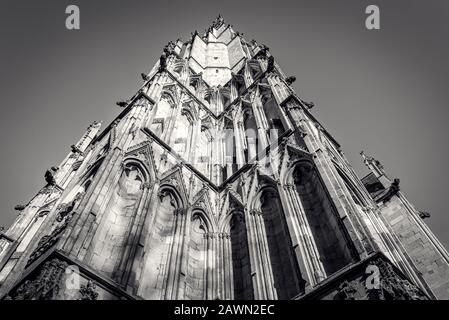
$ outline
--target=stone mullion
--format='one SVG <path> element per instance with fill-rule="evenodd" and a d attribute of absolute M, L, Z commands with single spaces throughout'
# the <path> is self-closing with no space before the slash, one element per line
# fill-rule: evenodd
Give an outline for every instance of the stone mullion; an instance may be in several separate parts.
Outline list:
<path fill-rule="evenodd" d="M 291 221 L 289 224 L 292 237 L 293 247 L 298 246 L 299 252 L 295 249 L 295 253 L 299 264 L 305 272 L 308 280 L 308 284 L 313 287 L 323 279 L 326 274 L 323 266 L 320 260 L 319 252 L 313 239 L 314 238 L 307 220 L 305 216 L 305 212 L 297 196 L 295 191 L 291 185 L 287 185 L 282 189 L 280 189 L 281 198 L 286 198 L 286 203 L 285 210 L 288 214 L 288 217 L 287 221 Z M 284 189 L 287 194 L 284 196 Z"/>
<path fill-rule="evenodd" d="M 266 293 L 269 300 L 277 299 L 277 295 L 276 291 L 274 287 L 274 278 L 272 269 L 271 264 L 271 259 L 269 253 L 269 248 L 263 218 L 263 213 L 260 211 L 254 212 L 255 219 L 257 227 L 259 238 L 259 248 L 262 259 L 262 266 L 264 270 L 264 275 Z"/>
<path fill-rule="evenodd" d="M 258 248 L 258 239 L 257 239 L 255 223 L 253 215 L 247 214 L 245 219 L 248 223 L 246 228 L 248 240 L 250 256 L 251 271 L 251 275 L 253 284 L 254 294 L 254 299 L 259 300 L 266 299 L 265 288 L 265 284 L 263 281 L 264 276 L 263 274 L 263 270 L 261 270 L 261 259 Z M 244 212 L 248 213 L 246 208 Z"/>

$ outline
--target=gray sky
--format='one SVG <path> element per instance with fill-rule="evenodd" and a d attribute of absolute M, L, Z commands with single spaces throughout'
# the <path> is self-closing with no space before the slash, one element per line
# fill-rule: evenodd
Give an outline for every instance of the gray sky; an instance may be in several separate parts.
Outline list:
<path fill-rule="evenodd" d="M 2 150 L 0 192 L 0 225 L 8 226 L 16 216 L 14 205 L 27 202 L 45 182 L 43 176 L 46 169 L 59 163 L 93 120 L 111 121 L 120 111 L 114 102 L 132 96 L 141 82 L 139 74 L 149 70 L 159 56 L 164 44 L 179 37 L 187 39 L 195 29 L 202 32 L 219 13 L 249 40 L 253 38 L 269 46 L 277 61 L 287 74 L 297 76 L 295 88 L 301 97 L 315 102 L 314 114 L 342 145 L 347 156 L 362 177 L 366 172 L 358 153 L 362 149 L 380 160 L 392 177 L 400 177 L 402 189 L 419 210 L 429 211 L 433 216 L 426 221 L 445 246 L 449 248 L 449 219 L 445 203 L 448 198 L 446 160 L 448 156 L 448 121 L 449 31 L 449 1 L 365 1 L 361 0 L 331 1 L 173 1 L 41 1 L 0 0 L 0 91 L 2 115 L 0 129 L 0 138 Z M 381 31 L 369 31 L 364 28 L 365 8 L 369 4 L 379 5 L 381 12 Z M 65 7 L 70 4 L 78 4 L 81 11 L 81 31 L 68 31 L 65 27 Z"/>

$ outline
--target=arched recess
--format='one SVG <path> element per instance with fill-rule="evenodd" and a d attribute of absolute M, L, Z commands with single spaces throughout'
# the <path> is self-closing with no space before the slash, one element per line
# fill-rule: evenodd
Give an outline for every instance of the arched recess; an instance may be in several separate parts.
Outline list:
<path fill-rule="evenodd" d="M 163 92 L 161 98 L 155 107 L 154 115 L 151 120 L 149 127 L 152 132 L 159 137 L 163 139 L 166 134 L 169 127 L 170 121 L 173 117 L 173 114 L 175 110 L 175 101 L 171 94 L 167 92 Z"/>
<path fill-rule="evenodd" d="M 136 216 L 141 208 L 146 198 L 143 191 L 145 183 L 149 183 L 149 176 L 148 172 L 141 162 L 135 159 L 128 159 L 124 161 L 122 170 L 112 193 L 105 207 L 103 215 L 101 219 L 100 225 L 96 232 L 90 252 L 91 266 L 97 270 L 119 281 L 122 274 L 121 262 L 129 244 L 127 240 Z"/>
<path fill-rule="evenodd" d="M 187 266 L 186 273 L 186 279 L 185 298 L 189 300 L 198 300 L 207 299 L 209 262 L 208 251 L 211 244 L 209 243 L 210 227 L 205 218 L 205 213 L 201 210 L 196 209 L 192 211 L 192 215 L 190 223 Z"/>
<path fill-rule="evenodd" d="M 180 280 L 180 271 L 182 259 L 182 251 L 186 226 L 185 202 L 176 188 L 176 187 L 170 184 L 162 184 L 159 189 L 157 197 L 157 203 L 153 208 L 153 220 L 147 245 L 143 271 L 138 294 L 145 299 L 177 299 L 179 290 Z"/>
<path fill-rule="evenodd" d="M 301 161 L 296 163 L 291 172 L 291 181 L 294 187 L 295 195 L 295 200 L 300 202 L 298 207 L 301 212 L 297 213 L 304 216 L 311 231 L 311 235 L 318 251 L 319 259 L 327 276 L 333 274 L 353 261 L 350 242 L 332 201 L 314 165 L 307 161 Z"/>
<path fill-rule="evenodd" d="M 227 217 L 224 224 L 222 233 L 223 237 L 222 254 L 224 265 L 225 288 L 224 296 L 226 299 L 245 300 L 254 300 L 254 293 L 252 279 L 248 239 L 244 215 L 241 208 L 234 208 Z"/>
<path fill-rule="evenodd" d="M 190 152 L 190 146 L 192 141 L 192 137 L 194 125 L 194 118 L 190 112 L 187 109 L 183 108 L 180 116 L 177 120 L 175 126 L 173 134 L 173 147 L 174 151 L 178 153 L 182 157 L 188 160 Z"/>
<path fill-rule="evenodd" d="M 252 255 L 251 263 L 255 265 L 257 277 L 257 289 L 258 295 L 255 299 L 290 299 L 304 292 L 304 284 L 292 244 L 292 241 L 286 219 L 277 188 L 273 185 L 265 185 L 258 193 L 254 199 L 248 225 L 250 232 L 250 243 L 257 248 L 250 248 Z"/>

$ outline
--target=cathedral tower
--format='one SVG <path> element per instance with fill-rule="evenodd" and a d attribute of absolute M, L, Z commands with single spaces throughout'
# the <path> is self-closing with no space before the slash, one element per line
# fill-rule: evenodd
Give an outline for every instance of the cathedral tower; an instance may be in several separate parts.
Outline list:
<path fill-rule="evenodd" d="M 11 227 L 0 235 L 0 298 L 7 299 L 449 299 L 449 255 L 422 220 L 429 214 L 417 211 L 400 190 L 399 180 L 389 178 L 379 161 L 362 153 L 363 160 L 372 173 L 360 180 L 345 157 L 339 144 L 311 113 L 313 103 L 305 101 L 293 91 L 291 85 L 295 78 L 284 74 L 267 46 L 245 39 L 219 16 L 203 35 L 195 31 L 187 41 L 170 42 L 150 72 L 142 74 L 143 82 L 135 95 L 117 104 L 124 109 L 113 122 L 100 131 L 100 122 L 93 123 L 60 164 L 45 172 L 45 185 L 27 204 L 16 207 L 21 213 Z"/>

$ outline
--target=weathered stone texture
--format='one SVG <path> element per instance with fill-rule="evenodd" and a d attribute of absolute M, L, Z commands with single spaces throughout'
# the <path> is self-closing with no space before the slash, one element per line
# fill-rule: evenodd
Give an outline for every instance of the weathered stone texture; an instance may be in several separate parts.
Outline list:
<path fill-rule="evenodd" d="M 93 123 L 59 166 L 50 168 L 45 175 L 46 185 L 26 205 L 18 206 L 22 213 L 5 233 L 0 233 L 0 297 L 14 299 L 291 299 L 408 299 L 449 298 L 448 254 L 422 222 L 418 214 L 399 190 L 399 180 L 388 180 L 378 162 L 362 154 L 373 175 L 360 181 L 346 159 L 339 145 L 310 112 L 313 103 L 303 101 L 290 87 L 294 77 L 286 77 L 268 48 L 254 41 L 248 42 L 219 16 L 204 35 L 193 33 L 189 41 L 169 42 L 151 71 L 142 75 L 143 83 L 134 96 L 117 104 L 124 109 L 101 133 L 99 122 Z M 380 290 L 368 292 L 362 281 L 369 275 L 364 268 L 373 263 L 381 269 Z M 77 269 L 78 281 L 73 289 L 70 268 Z"/>

